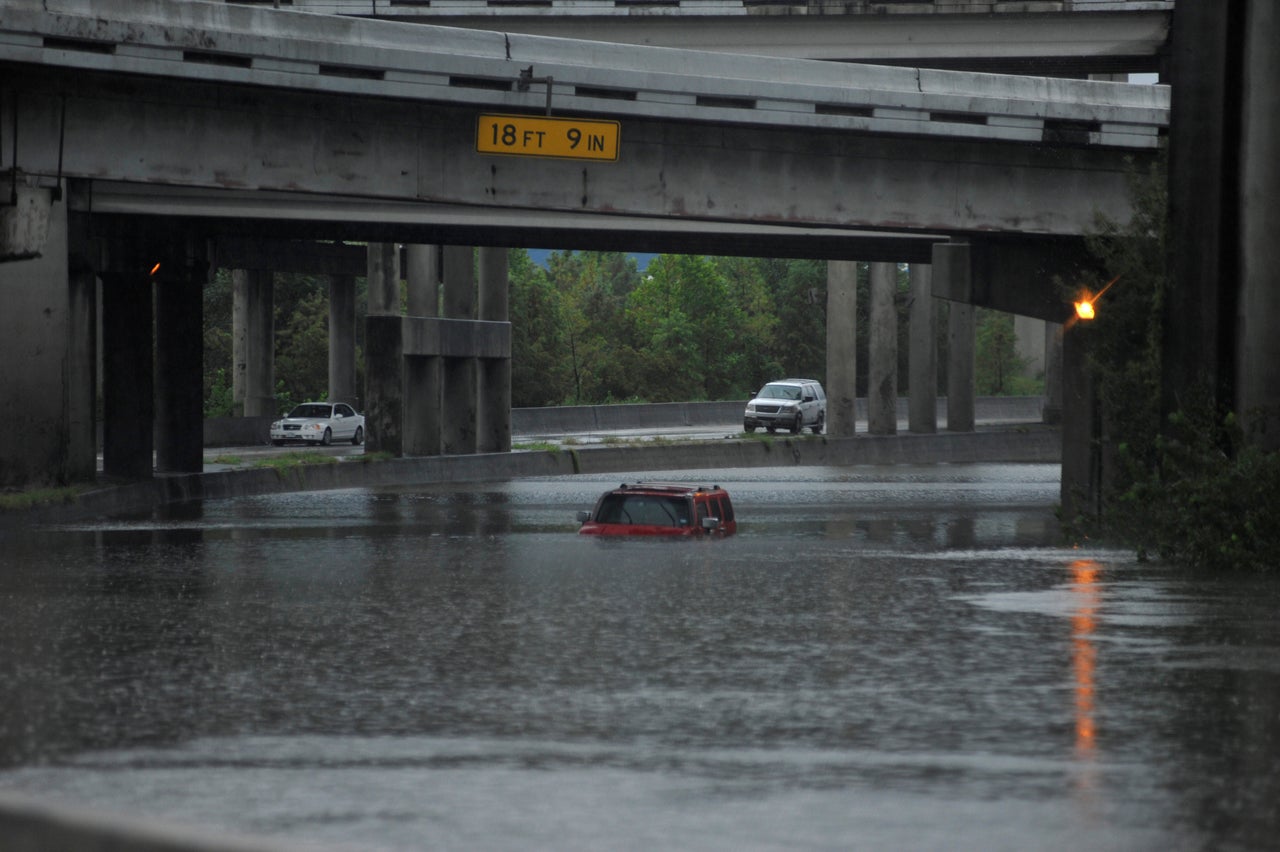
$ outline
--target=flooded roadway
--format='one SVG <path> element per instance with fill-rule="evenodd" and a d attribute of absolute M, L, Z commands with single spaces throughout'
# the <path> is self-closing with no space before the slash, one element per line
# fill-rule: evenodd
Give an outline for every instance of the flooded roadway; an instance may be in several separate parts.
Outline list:
<path fill-rule="evenodd" d="M 1064 546 L 1055 517 L 1057 466 L 996 464 L 752 470 L 547 479 L 465 486 L 279 495 L 172 508 L 160 516 L 0 534 L 0 786 L 65 802 L 260 835 L 373 849 L 1004 849 L 1177 850 L 1274 848 L 1280 827 L 1280 574 L 1208 578 L 1137 563 L 1125 552 Z M 601 541 L 575 536 L 574 512 L 620 481 L 641 478 L 712 479 L 734 494 L 741 533 L 724 541 Z"/>

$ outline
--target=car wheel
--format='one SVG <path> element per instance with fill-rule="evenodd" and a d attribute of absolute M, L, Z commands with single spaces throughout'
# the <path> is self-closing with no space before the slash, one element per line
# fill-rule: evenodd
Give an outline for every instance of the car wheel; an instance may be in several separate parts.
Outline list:
<path fill-rule="evenodd" d="M 814 435 L 819 434 L 823 431 L 824 425 L 824 417 L 820 416 L 816 422 L 812 425 L 811 430 Z"/>
<path fill-rule="evenodd" d="M 797 434 L 802 431 L 803 425 L 803 414 L 797 414 L 794 422 L 791 426 L 789 431 L 793 434 Z"/>
<path fill-rule="evenodd" d="M 351 441 L 352 445 L 358 446 L 362 444 L 364 439 L 363 428 L 358 426 Z"/>
<path fill-rule="evenodd" d="M 754 433 L 756 426 L 754 425 L 744 425 L 744 430 L 748 433 Z"/>
<path fill-rule="evenodd" d="M 776 429 L 776 425 L 771 424 L 766 427 L 768 434 L 774 434 Z"/>
<path fill-rule="evenodd" d="M 286 442 L 282 440 L 272 440 L 271 442 L 274 446 L 279 447 L 283 446 Z"/>
<path fill-rule="evenodd" d="M 328 446 L 331 445 L 332 439 L 332 432 L 330 428 L 326 428 L 321 440 L 321 444 L 324 446 Z"/>

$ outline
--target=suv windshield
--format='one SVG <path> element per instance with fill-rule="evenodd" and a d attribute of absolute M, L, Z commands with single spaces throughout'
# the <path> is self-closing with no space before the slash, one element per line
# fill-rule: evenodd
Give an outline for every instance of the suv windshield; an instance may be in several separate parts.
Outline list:
<path fill-rule="evenodd" d="M 758 397 L 765 398 L 795 400 L 801 400 L 801 395 L 800 388 L 792 386 L 780 385 L 771 385 L 764 386 Z"/>

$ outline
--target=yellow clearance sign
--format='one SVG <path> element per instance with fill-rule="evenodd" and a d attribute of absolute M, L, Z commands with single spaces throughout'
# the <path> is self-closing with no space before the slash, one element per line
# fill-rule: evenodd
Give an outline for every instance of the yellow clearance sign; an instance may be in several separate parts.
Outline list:
<path fill-rule="evenodd" d="M 574 159 L 616 161 L 619 155 L 620 122 L 566 118 L 481 114 L 477 126 L 476 149 L 479 153 Z"/>

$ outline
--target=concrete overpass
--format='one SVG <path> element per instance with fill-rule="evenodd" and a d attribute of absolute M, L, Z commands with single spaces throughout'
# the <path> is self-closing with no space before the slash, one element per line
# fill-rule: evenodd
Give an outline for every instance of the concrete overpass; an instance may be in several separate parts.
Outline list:
<path fill-rule="evenodd" d="M 992 293 L 1027 302 L 1018 312 L 1057 316 L 1062 300 L 1011 285 L 1044 260 L 1046 244 L 1069 255 L 1098 208 L 1124 219 L 1126 158 L 1150 156 L 1168 119 L 1167 89 L 1067 80 L 1002 78 L 972 73 L 867 67 L 597 44 L 200 3 L 18 0 L 0 9 L 0 58 L 6 73 L 0 137 L 7 141 L 14 202 L 6 212 L 10 255 L 45 253 L 40 217 L 64 215 L 67 265 L 71 286 L 54 300 L 73 329 L 92 318 L 92 279 L 102 277 L 107 360 L 107 456 L 129 460 L 122 472 L 150 473 L 150 391 L 134 393 L 151 348 L 134 340 L 150 286 L 142 270 L 161 255 L 189 286 L 205 274 L 208 239 L 239 235 L 495 245 L 637 241 L 636 248 L 721 250 L 750 239 L 753 251 L 864 260 L 875 250 L 894 260 L 925 259 L 930 244 L 948 236 L 983 240 L 958 279 L 980 264 Z M 621 122 L 617 162 L 495 155 L 479 152 L 477 114 L 539 116 L 549 105 L 555 116 Z M 57 380 L 69 394 L 32 414 L 32 432 L 55 435 L 49 446 L 4 461 L 25 479 L 80 470 L 85 419 L 92 425 L 91 369 L 76 332 L 49 338 L 64 353 Z M 156 438 L 161 469 L 190 466 L 191 399 L 177 399 L 198 372 L 199 352 L 190 350 L 192 299 L 189 287 L 158 288 L 159 407 L 179 411 Z M 424 323 L 397 318 L 383 324 L 402 330 L 387 357 L 502 357 L 500 340 L 489 353 L 437 351 L 452 324 L 481 322 L 472 303 L 460 315 Z M 48 376 L 30 368 L 4 388 L 16 396 L 47 383 Z M 12 315 L 24 324 L 58 288 L 55 280 Z M 404 380 L 396 368 L 386 392 Z"/>
<path fill-rule="evenodd" d="M 1166 58 L 1174 1 L 1170 0 L 913 0 L 906 2 L 830 2 L 814 0 L 515 0 L 495 4 L 452 0 L 418 3 L 385 0 L 249 0 L 307 11 L 609 42 L 796 58 L 1045 76 L 1085 77 L 1101 74 L 1160 73 Z"/>

